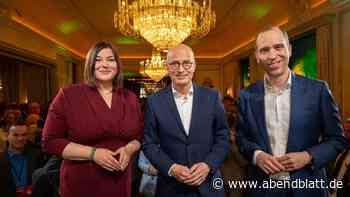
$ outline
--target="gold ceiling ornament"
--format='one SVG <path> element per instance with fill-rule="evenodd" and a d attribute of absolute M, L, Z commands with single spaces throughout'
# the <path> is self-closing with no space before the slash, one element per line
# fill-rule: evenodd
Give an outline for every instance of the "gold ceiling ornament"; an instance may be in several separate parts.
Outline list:
<path fill-rule="evenodd" d="M 118 7 L 114 14 L 114 26 L 123 34 L 129 36 L 141 36 L 156 48 L 161 49 L 165 49 L 173 47 L 183 42 L 188 37 L 201 38 L 207 35 L 210 30 L 214 28 L 216 17 L 215 13 L 211 8 L 211 0 L 134 0 L 129 3 L 128 0 L 118 0 Z"/>
<path fill-rule="evenodd" d="M 165 76 L 167 75 L 167 71 L 165 67 L 165 60 L 163 59 L 159 50 L 153 50 L 151 59 L 146 59 L 145 61 L 141 61 L 140 64 L 140 73 L 144 76 L 146 75 L 150 77 L 153 81 L 158 82 Z"/>

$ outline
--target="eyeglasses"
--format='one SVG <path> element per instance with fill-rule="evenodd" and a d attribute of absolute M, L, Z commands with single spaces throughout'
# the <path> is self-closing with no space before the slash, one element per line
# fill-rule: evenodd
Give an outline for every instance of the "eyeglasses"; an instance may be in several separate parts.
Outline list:
<path fill-rule="evenodd" d="M 194 63 L 195 62 L 189 61 L 185 61 L 181 62 L 176 61 L 168 63 L 168 65 L 171 69 L 176 70 L 180 69 L 181 64 L 182 66 L 185 70 L 187 70 L 191 69 Z"/>

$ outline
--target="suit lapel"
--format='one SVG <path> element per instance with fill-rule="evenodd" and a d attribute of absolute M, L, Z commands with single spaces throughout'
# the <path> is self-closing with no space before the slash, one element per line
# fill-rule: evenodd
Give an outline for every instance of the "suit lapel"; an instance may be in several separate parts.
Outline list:
<path fill-rule="evenodd" d="M 265 109 L 264 94 L 264 88 L 263 81 L 257 81 L 257 89 L 256 94 L 252 96 L 251 101 L 252 99 L 252 108 L 253 114 L 256 119 L 260 133 L 262 137 L 266 147 L 266 151 L 269 153 L 272 153 L 272 151 L 270 143 L 267 132 L 266 121 Z"/>
<path fill-rule="evenodd" d="M 171 85 L 170 85 L 166 88 L 165 92 L 167 100 L 167 105 L 166 105 L 171 115 L 176 121 L 176 123 L 178 127 L 181 131 L 181 135 L 184 140 L 187 141 L 187 136 L 183 125 L 177 108 L 172 91 Z"/>
<path fill-rule="evenodd" d="M 302 95 L 304 95 L 304 88 L 302 87 L 298 78 L 295 74 L 292 73 L 292 79 L 291 96 L 290 119 L 288 137 L 287 148 L 287 152 L 294 152 L 298 149 L 295 146 L 299 136 L 298 137 L 297 132 L 295 129 L 296 121 L 298 112 L 298 108 L 304 108 L 299 104 L 303 104 L 302 99 L 303 99 Z"/>
<path fill-rule="evenodd" d="M 189 137 L 191 140 L 191 136 L 195 136 L 194 133 L 196 131 L 195 129 L 195 125 L 198 121 L 197 120 L 200 116 L 199 117 L 200 111 L 200 100 L 201 92 L 199 87 L 194 81 L 193 83 L 193 97 L 192 108 L 191 117 L 189 133 Z"/>

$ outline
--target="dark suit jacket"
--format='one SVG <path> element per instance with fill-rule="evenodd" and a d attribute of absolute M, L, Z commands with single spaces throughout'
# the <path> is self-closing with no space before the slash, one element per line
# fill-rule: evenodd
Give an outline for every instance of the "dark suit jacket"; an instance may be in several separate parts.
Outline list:
<path fill-rule="evenodd" d="M 346 141 L 343 135 L 343 130 L 337 107 L 326 83 L 322 81 L 310 79 L 292 74 L 290 125 L 288 137 L 287 152 L 291 152 L 308 151 L 313 157 L 312 165 L 303 168 L 290 173 L 292 180 L 297 179 L 321 179 L 326 180 L 325 168 L 328 162 L 335 159 L 338 153 L 342 151 L 346 145 Z M 263 81 L 259 81 L 241 92 L 239 100 L 239 109 L 240 113 L 237 128 L 237 142 L 242 153 L 251 162 L 253 158 L 254 151 L 259 149 L 271 154 L 271 148 L 266 127 L 264 100 L 264 86 Z M 321 189 L 317 190 L 305 189 L 293 189 L 294 196 L 307 196 L 311 195 L 318 196 L 325 196 L 327 191 Z M 269 177 L 261 170 L 256 166 L 251 165 L 248 172 L 251 179 L 260 181 Z M 260 196 L 266 192 L 266 197 L 270 190 L 251 190 L 251 196 Z"/>
<path fill-rule="evenodd" d="M 144 127 L 144 131 L 143 150 L 146 156 L 151 162 L 160 172 L 158 180 L 156 195 L 161 197 L 184 196 L 212 196 L 218 197 L 223 196 L 223 191 L 213 189 L 211 181 L 215 177 L 220 176 L 219 168 L 229 150 L 228 135 L 228 128 L 223 107 L 218 92 L 212 89 L 200 87 L 194 83 L 194 89 L 192 113 L 189 136 L 186 135 L 174 100 L 171 86 L 161 90 L 148 98 L 145 114 Z M 210 166 L 211 172 L 205 182 L 200 185 L 199 188 L 187 186 L 179 182 L 174 178 L 168 176 L 168 171 L 171 166 L 176 163 L 190 167 L 197 162 L 205 162 Z"/>
<path fill-rule="evenodd" d="M 11 197 L 15 197 L 16 195 L 16 188 L 11 171 L 10 163 L 8 159 L 7 160 L 6 151 L 5 153 L 6 149 L 3 151 L 5 152 L 0 152 L 0 192 L 1 196 Z M 32 174 L 34 170 L 42 166 L 41 152 L 40 150 L 28 147 L 24 152 L 25 157 L 27 160 L 27 172 L 28 184 L 30 185 L 32 181 Z"/>

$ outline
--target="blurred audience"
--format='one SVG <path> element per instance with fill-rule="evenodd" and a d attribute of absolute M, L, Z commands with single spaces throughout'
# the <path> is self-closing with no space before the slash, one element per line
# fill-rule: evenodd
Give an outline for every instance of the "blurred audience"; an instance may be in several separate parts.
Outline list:
<path fill-rule="evenodd" d="M 32 181 L 31 177 L 34 170 L 40 167 L 41 163 L 41 153 L 40 149 L 36 149 L 31 147 L 27 145 L 28 127 L 23 123 L 16 123 L 9 128 L 7 140 L 8 144 L 3 152 L 0 152 L 0 178 L 0 193 L 4 196 L 8 197 L 21 196 L 31 196 L 31 185 Z"/>

